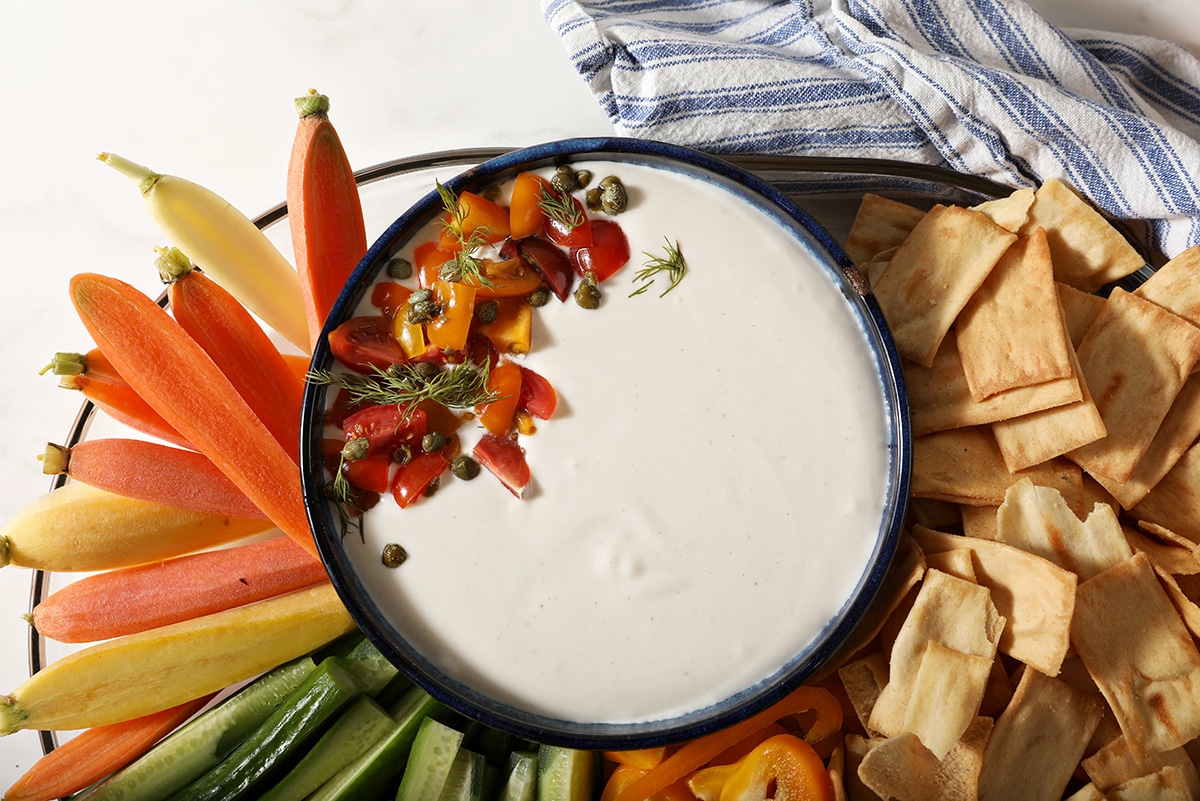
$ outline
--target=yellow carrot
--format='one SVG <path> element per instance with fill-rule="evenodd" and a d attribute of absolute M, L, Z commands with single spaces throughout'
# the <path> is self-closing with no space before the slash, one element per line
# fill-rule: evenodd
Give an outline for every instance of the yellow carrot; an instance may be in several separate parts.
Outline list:
<path fill-rule="evenodd" d="M 245 215 L 212 191 L 185 179 L 160 173 L 111 153 L 101 153 L 99 159 L 138 184 L 152 217 L 170 241 L 195 261 L 205 273 L 219 283 L 268 325 L 306 353 L 310 350 L 308 328 L 298 274 L 271 241 Z"/>
<path fill-rule="evenodd" d="M 199 512 L 131 498 L 76 482 L 69 482 L 62 487 L 37 497 L 20 510 L 0 531 L 0 566 L 10 564 L 28 568 L 65 572 L 106 570 L 160 560 L 229 542 L 267 530 L 274 525 L 267 520 L 243 518 Z"/>
<path fill-rule="evenodd" d="M 228 687 L 309 652 L 354 629 L 354 624 L 329 583 L 253 604 L 110 640 L 73 653 L 50 664 L 0 701 L 0 735 L 24 729 L 62 730 L 103 726 L 147 715 Z"/>

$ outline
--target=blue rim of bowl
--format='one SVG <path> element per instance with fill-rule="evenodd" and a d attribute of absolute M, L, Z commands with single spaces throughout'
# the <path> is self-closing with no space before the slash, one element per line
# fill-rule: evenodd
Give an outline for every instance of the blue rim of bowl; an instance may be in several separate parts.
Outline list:
<path fill-rule="evenodd" d="M 537 742 L 588 750 L 619 750 L 659 746 L 697 737 L 724 728 L 777 702 L 814 675 L 852 635 L 877 593 L 893 560 L 907 508 L 911 469 L 911 433 L 906 392 L 893 339 L 874 296 L 854 287 L 854 268 L 840 246 L 808 213 L 762 179 L 723 159 L 683 147 L 649 140 L 599 137 L 560 140 L 511 151 L 467 169 L 442 184 L 453 191 L 476 190 L 515 176 L 516 172 L 582 160 L 622 160 L 679 171 L 737 191 L 764 213 L 780 222 L 817 256 L 822 255 L 872 343 L 882 390 L 888 405 L 891 463 L 884 518 L 870 565 L 852 596 L 816 639 L 772 676 L 718 703 L 671 719 L 628 723 L 579 723 L 546 717 L 499 703 L 449 678 L 407 644 L 377 607 L 365 600 L 367 594 L 344 552 L 341 532 L 322 490 L 327 480 L 319 436 L 302 436 L 322 429 L 329 388 L 306 383 L 302 415 L 300 464 L 306 510 L 319 552 L 335 589 L 362 632 L 413 682 L 448 707 L 486 725 Z M 352 313 L 389 257 L 443 210 L 437 191 L 432 191 L 398 217 L 370 247 L 333 307 L 312 356 L 312 369 L 327 369 L 333 362 L 327 335 Z"/>

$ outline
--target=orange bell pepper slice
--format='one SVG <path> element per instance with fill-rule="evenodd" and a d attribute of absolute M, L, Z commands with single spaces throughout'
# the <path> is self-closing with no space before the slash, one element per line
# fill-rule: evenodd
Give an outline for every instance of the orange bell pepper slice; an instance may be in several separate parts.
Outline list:
<path fill-rule="evenodd" d="M 612 801 L 631 784 L 645 775 L 646 770 L 631 764 L 618 764 L 614 769 L 606 782 L 601 794 L 600 801 Z M 684 780 L 680 780 L 658 792 L 649 801 L 697 801 L 696 797 L 689 788 Z"/>
<path fill-rule="evenodd" d="M 781 734 L 765 740 L 740 761 L 722 786 L 718 801 L 765 801 L 772 798 L 776 801 L 834 801 L 834 792 L 832 782 L 820 757 L 809 743 L 795 735 Z"/>
<path fill-rule="evenodd" d="M 517 175 L 514 182 L 509 205 L 510 227 L 510 236 L 516 240 L 541 233 L 547 218 L 540 204 L 546 181 L 533 173 L 522 172 Z"/>
<path fill-rule="evenodd" d="M 763 710 L 727 728 L 689 741 L 678 748 L 659 765 L 626 787 L 613 801 L 644 801 L 665 788 L 684 778 L 742 740 L 788 716 L 810 711 L 817 713 L 815 719 L 804 739 L 811 743 L 819 742 L 841 728 L 843 711 L 841 704 L 833 694 L 821 687 L 801 686 L 782 699 Z"/>
<path fill-rule="evenodd" d="M 417 272 L 419 285 L 424 288 L 431 288 L 433 283 L 439 279 L 439 271 L 442 265 L 454 257 L 454 253 L 439 249 L 436 242 L 430 240 L 415 247 L 413 252 L 414 266 Z"/>
<path fill-rule="evenodd" d="M 604 757 L 610 761 L 618 764 L 629 765 L 644 771 L 657 767 L 665 758 L 667 750 L 665 746 L 634 750 L 612 751 L 604 751 Z"/>
<path fill-rule="evenodd" d="M 487 385 L 489 392 L 497 396 L 495 400 L 476 409 L 479 421 L 489 433 L 499 437 L 505 437 L 512 426 L 520 395 L 522 377 L 519 364 L 507 362 L 498 365 L 489 371 Z"/>
<path fill-rule="evenodd" d="M 454 252 L 462 249 L 462 241 L 477 236 L 489 244 L 505 240 L 510 234 L 510 224 L 509 211 L 502 206 L 472 192 L 464 191 L 458 195 L 458 202 L 464 211 L 461 226 L 461 241 L 457 232 L 447 228 L 443 230 L 437 245 L 443 251 Z"/>
<path fill-rule="evenodd" d="M 476 288 L 468 283 L 434 281 L 432 288 L 434 300 L 442 309 L 441 313 L 426 325 L 426 334 L 431 345 L 444 351 L 459 351 L 465 347 L 473 318 L 476 293 Z"/>

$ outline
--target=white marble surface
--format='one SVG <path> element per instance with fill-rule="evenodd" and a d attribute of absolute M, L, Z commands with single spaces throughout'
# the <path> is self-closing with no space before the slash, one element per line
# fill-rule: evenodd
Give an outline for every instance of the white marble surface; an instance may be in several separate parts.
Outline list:
<path fill-rule="evenodd" d="M 0 262 L 7 288 L 0 292 L 0 370 L 10 384 L 0 398 L 0 518 L 6 520 L 50 485 L 35 459 L 47 441 L 62 441 L 78 407 L 78 398 L 37 373 L 56 350 L 87 350 L 87 339 L 65 296 L 68 277 L 84 269 L 113 274 L 156 294 L 160 288 L 150 260 L 159 238 L 131 185 L 95 160 L 96 153 L 109 149 L 158 169 L 199 180 L 251 215 L 280 201 L 295 117 L 291 99 L 312 86 L 331 96 L 335 121 L 356 168 L 413 153 L 485 145 L 520 145 L 570 136 L 611 134 L 611 127 L 570 65 L 560 43 L 544 23 L 536 0 L 447 0 L 421 4 L 388 0 L 265 0 L 249 3 L 226 0 L 184 4 L 123 0 L 112 3 L 35 3 L 0 0 L 0 72 L 5 81 L 0 147 L 5 162 L 0 190 Z M 1188 0 L 1033 0 L 1058 25 L 1144 33 L 1172 38 L 1200 53 L 1200 23 Z M 11 566 L 0 570 L 0 690 L 8 692 L 27 677 L 26 626 L 30 573 Z M 0 739 L 0 789 L 5 788 L 41 754 L 36 735 L 24 732 Z"/>

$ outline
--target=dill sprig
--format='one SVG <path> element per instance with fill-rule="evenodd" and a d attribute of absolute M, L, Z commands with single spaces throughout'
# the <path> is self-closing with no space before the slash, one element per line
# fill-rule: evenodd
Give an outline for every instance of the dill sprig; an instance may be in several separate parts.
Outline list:
<path fill-rule="evenodd" d="M 587 218 L 581 207 L 576 203 L 568 193 L 557 191 L 543 183 L 537 203 L 538 207 L 552 220 L 570 229 L 576 228 L 586 223 Z"/>
<path fill-rule="evenodd" d="M 469 210 L 454 192 L 439 181 L 435 181 L 437 191 L 448 217 L 443 223 L 444 227 L 456 241 L 459 246 L 453 257 L 453 268 L 457 273 L 455 280 L 461 281 L 465 280 L 484 286 L 494 286 L 485 274 L 482 260 L 475 256 L 476 251 L 489 243 L 489 229 L 485 226 L 476 227 L 468 233 L 465 232 L 466 220 Z"/>
<path fill-rule="evenodd" d="M 648 259 L 643 268 L 634 275 L 634 282 L 642 284 L 631 293 L 630 297 L 642 294 L 648 290 L 659 273 L 667 273 L 671 284 L 658 296 L 663 297 L 680 283 L 687 271 L 687 265 L 677 241 L 673 244 L 664 238 L 666 242 L 665 249 L 665 256 L 657 256 L 644 251 L 644 254 Z"/>
<path fill-rule="evenodd" d="M 445 369 L 425 370 L 413 364 L 390 365 L 387 369 L 374 368 L 373 374 L 341 374 L 330 371 L 311 371 L 307 379 L 314 384 L 335 386 L 346 390 L 348 403 L 352 405 L 363 404 L 413 406 L 427 400 L 435 402 L 452 409 L 467 409 L 496 400 L 497 396 L 487 388 L 488 376 L 487 366 L 479 367 L 467 361 Z"/>

